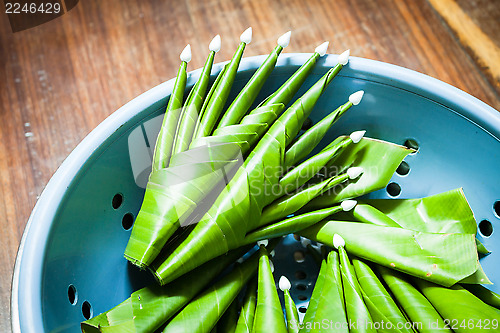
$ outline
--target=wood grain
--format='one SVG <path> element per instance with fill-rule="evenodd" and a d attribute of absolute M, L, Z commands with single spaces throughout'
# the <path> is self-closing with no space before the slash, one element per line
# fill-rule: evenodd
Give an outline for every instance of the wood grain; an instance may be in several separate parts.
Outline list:
<path fill-rule="evenodd" d="M 250 25 L 254 30 L 254 40 L 245 52 L 245 56 L 268 53 L 272 48 L 278 35 L 293 29 L 292 42 L 285 52 L 310 52 L 324 40 L 331 40 L 330 52 L 338 53 L 350 47 L 352 55 L 388 62 L 422 72 L 454 85 L 500 110 L 500 98 L 483 73 L 427 1 L 375 0 L 225 0 L 148 1 L 130 0 L 84 0 L 62 17 L 32 29 L 12 34 L 5 14 L 0 14 L 0 207 L 2 222 L 0 230 L 0 247 L 3 254 L 0 258 L 0 332 L 10 332 L 10 317 L 9 302 L 12 270 L 19 241 L 26 222 L 39 194 L 61 162 L 82 139 L 106 117 L 132 98 L 175 75 L 179 53 L 188 42 L 192 45 L 193 59 L 189 66 L 190 70 L 201 67 L 206 56 L 208 43 L 215 34 L 222 34 L 223 47 L 216 61 L 228 60 L 237 45 L 240 33 Z"/>

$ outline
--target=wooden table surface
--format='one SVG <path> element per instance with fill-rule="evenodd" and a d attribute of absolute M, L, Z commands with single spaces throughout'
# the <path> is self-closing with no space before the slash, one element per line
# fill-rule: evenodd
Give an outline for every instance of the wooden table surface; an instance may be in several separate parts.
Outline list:
<path fill-rule="evenodd" d="M 35 202 L 55 170 L 82 139 L 105 118 L 125 103 L 150 88 L 175 76 L 180 52 L 188 42 L 192 45 L 193 59 L 189 66 L 190 70 L 201 67 L 205 59 L 208 43 L 214 35 L 221 34 L 224 46 L 217 56 L 217 61 L 228 60 L 236 47 L 240 33 L 249 26 L 253 26 L 254 40 L 245 52 L 245 56 L 269 53 L 277 37 L 288 30 L 293 30 L 292 41 L 286 52 L 310 52 L 324 40 L 331 41 L 329 53 L 338 53 L 350 47 L 352 55 L 393 63 L 424 73 L 453 85 L 475 96 L 495 108 L 500 110 L 500 82 L 498 71 L 500 5 L 497 0 L 406 0 L 274 0 L 145 1 L 133 0 L 84 0 L 63 16 L 37 27 L 12 34 L 6 14 L 0 13 L 0 217 L 2 221 L 0 231 L 0 332 L 10 332 L 10 299 L 11 277 L 17 249 L 24 227 Z"/>

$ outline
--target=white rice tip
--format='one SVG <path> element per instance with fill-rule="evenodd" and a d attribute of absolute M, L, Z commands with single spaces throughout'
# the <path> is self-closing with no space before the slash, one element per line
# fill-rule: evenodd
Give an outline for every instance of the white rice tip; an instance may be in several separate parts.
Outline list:
<path fill-rule="evenodd" d="M 251 42 L 252 38 L 252 28 L 250 27 L 244 31 L 240 36 L 240 40 L 242 43 L 249 44 Z"/>
<path fill-rule="evenodd" d="M 348 49 L 338 56 L 338 61 L 337 59 L 338 64 L 345 65 L 348 63 L 350 54 L 350 50 Z"/>
<path fill-rule="evenodd" d="M 277 44 L 283 48 L 286 48 L 289 44 L 291 36 L 291 31 L 289 31 L 287 32 L 278 38 L 277 43 Z"/>
<path fill-rule="evenodd" d="M 263 239 L 265 240 L 261 240 L 257 241 L 257 245 L 259 246 L 263 246 L 265 247 L 267 246 L 269 242 L 268 239 Z"/>
<path fill-rule="evenodd" d="M 274 273 L 275 269 L 273 262 L 270 260 L 269 259 L 270 269 L 271 267 L 271 272 Z"/>
<path fill-rule="evenodd" d="M 357 201 L 355 200 L 345 200 L 341 202 L 340 206 L 342 207 L 343 211 L 349 211 L 353 209 L 357 204 Z"/>
<path fill-rule="evenodd" d="M 273 250 L 268 254 L 272 257 L 274 257 L 276 253 L 275 254 L 275 250 Z"/>
<path fill-rule="evenodd" d="M 291 288 L 291 284 L 289 280 L 289 279 L 284 276 L 281 276 L 279 280 L 279 286 L 280 290 L 284 292 L 286 290 L 290 290 Z"/>
<path fill-rule="evenodd" d="M 347 174 L 351 180 L 354 179 L 358 178 L 364 171 L 365 170 L 361 167 L 352 167 L 348 169 L 346 173 L 348 173 Z"/>
<path fill-rule="evenodd" d="M 307 245 L 311 245 L 312 243 L 310 239 L 303 237 L 301 237 L 301 245 L 305 248 L 307 248 Z"/>
<path fill-rule="evenodd" d="M 317 53 L 322 57 L 326 54 L 329 44 L 329 42 L 325 42 L 323 43 L 317 47 L 316 46 L 315 52 Z"/>
<path fill-rule="evenodd" d="M 180 55 L 180 60 L 183 62 L 189 63 L 190 62 L 192 57 L 190 44 L 188 44 L 183 50 Z"/>
<path fill-rule="evenodd" d="M 356 131 L 350 134 L 350 137 L 354 144 L 359 143 L 364 136 L 366 132 L 366 130 L 362 130 L 360 131 Z"/>
<path fill-rule="evenodd" d="M 340 247 L 344 247 L 345 245 L 345 241 L 340 235 L 336 234 L 333 237 L 333 244 L 336 249 L 338 249 Z"/>
<path fill-rule="evenodd" d="M 354 93 L 349 96 L 349 101 L 354 105 L 358 105 L 361 101 L 362 98 L 364 94 L 364 92 L 365 91 L 361 90 Z"/>
<path fill-rule="evenodd" d="M 221 39 L 220 35 L 216 35 L 212 40 L 209 45 L 209 50 L 214 52 L 216 53 L 220 51 L 221 47 Z"/>

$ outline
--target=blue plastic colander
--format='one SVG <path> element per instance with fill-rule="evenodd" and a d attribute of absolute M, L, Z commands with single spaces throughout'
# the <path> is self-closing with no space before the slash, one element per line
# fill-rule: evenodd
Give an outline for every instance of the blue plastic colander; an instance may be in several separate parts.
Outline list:
<path fill-rule="evenodd" d="M 30 217 L 20 245 L 15 267 L 12 292 L 12 325 L 14 332 L 80 332 L 80 321 L 109 309 L 130 296 L 131 292 L 153 281 L 150 276 L 127 263 L 123 256 L 133 218 L 139 210 L 144 191 L 140 185 L 147 172 L 138 172 L 141 166 L 150 164 L 150 153 L 159 129 L 154 119 L 162 114 L 175 81 L 170 80 L 144 93 L 115 112 L 86 137 L 62 164 L 45 188 Z M 410 172 L 395 173 L 388 188 L 369 194 L 373 198 L 415 198 L 463 187 L 480 227 L 478 237 L 492 253 L 480 261 L 494 284 L 491 289 L 500 293 L 500 113 L 473 97 L 443 82 L 407 69 L 375 61 L 352 57 L 349 63 L 333 81 L 310 116 L 315 122 L 346 101 L 352 92 L 362 89 L 365 93 L 362 103 L 345 114 L 329 133 L 324 144 L 338 136 L 366 128 L 367 136 L 418 147 L 418 153 L 410 155 L 405 159 Z M 303 259 L 293 253 L 303 250 L 299 242 L 289 235 L 276 250 L 275 277 L 286 274 L 292 282 L 292 294 L 301 313 L 305 312 L 318 269 L 308 256 Z M 277 88 L 302 64 L 309 58 L 311 54 L 283 54 L 257 100 L 261 100 Z M 265 56 L 243 58 L 233 91 L 238 91 L 263 61 Z M 337 55 L 322 57 L 298 95 L 302 93 L 336 63 Z M 188 87 L 196 83 L 200 70 L 190 73 Z M 214 65 L 214 72 L 219 72 L 223 64 Z"/>

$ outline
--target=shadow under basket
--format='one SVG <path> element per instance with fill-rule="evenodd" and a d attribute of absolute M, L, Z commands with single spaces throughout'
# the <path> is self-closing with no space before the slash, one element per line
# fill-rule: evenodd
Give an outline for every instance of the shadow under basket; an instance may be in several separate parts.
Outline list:
<path fill-rule="evenodd" d="M 149 273 L 140 271 L 124 260 L 123 253 L 142 200 L 152 151 L 167 100 L 173 88 L 174 80 L 170 80 L 144 93 L 115 112 L 86 137 L 63 163 L 47 185 L 36 205 L 26 227 L 17 256 L 12 291 L 12 325 L 14 332 L 79 332 L 81 321 L 110 309 L 153 280 Z M 369 198 L 413 198 L 422 197 L 462 187 L 479 223 L 478 239 L 493 253 L 481 259 L 484 269 L 494 284 L 488 288 L 500 292 L 500 160 L 500 113 L 473 97 L 451 86 L 429 77 L 403 68 L 375 61 L 351 57 L 349 64 L 344 67 L 321 98 L 310 117 L 315 122 L 345 102 L 350 94 L 361 89 L 365 91 L 362 103 L 346 113 L 329 132 L 321 145 L 325 145 L 339 135 L 365 129 L 368 137 L 381 139 L 415 148 L 417 152 L 408 156 L 393 177 L 387 188 L 371 193 Z M 312 259 L 292 236 L 287 236 L 276 250 L 275 277 L 285 274 L 292 282 L 292 295 L 302 316 L 307 307 L 318 269 Z M 257 100 L 261 100 L 277 88 L 302 64 L 309 58 L 310 54 L 283 54 Z M 230 98 L 234 97 L 266 57 L 243 58 Z M 337 56 L 329 55 L 322 58 L 297 95 L 301 94 L 337 62 Z M 194 85 L 200 73 L 199 69 L 189 74 L 188 87 Z M 223 66 L 217 63 L 212 72 L 217 73 Z"/>

